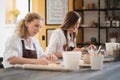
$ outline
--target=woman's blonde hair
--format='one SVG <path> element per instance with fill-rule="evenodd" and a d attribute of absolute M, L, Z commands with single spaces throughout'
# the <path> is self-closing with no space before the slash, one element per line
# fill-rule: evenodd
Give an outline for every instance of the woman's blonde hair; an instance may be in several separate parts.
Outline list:
<path fill-rule="evenodd" d="M 17 23 L 16 31 L 18 34 L 18 36 L 22 37 L 20 38 L 25 38 L 26 40 L 28 32 L 26 25 L 25 24 L 25 22 L 27 22 L 29 23 L 36 19 L 40 20 L 44 20 L 43 19 L 38 13 L 30 12 L 32 13 L 28 13 L 21 21 L 19 21 L 18 25 Z"/>

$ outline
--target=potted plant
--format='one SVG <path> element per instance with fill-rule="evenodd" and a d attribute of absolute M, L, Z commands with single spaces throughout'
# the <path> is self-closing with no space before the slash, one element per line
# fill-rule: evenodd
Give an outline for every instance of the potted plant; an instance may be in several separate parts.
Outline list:
<path fill-rule="evenodd" d="M 105 15 L 107 16 L 111 16 L 107 14 L 111 14 L 113 15 L 110 15 L 114 17 L 116 13 L 117 12 L 113 10 L 116 9 L 118 9 L 120 4 L 120 0 L 104 0 L 105 6 L 105 10 L 106 8 Z M 111 11 L 111 12 L 107 10 L 108 9 L 112 10 Z"/>
<path fill-rule="evenodd" d="M 117 32 L 111 32 L 110 31 L 109 36 L 111 42 L 116 42 L 116 40 L 119 36 L 119 33 Z"/>
<path fill-rule="evenodd" d="M 12 15 L 14 16 L 15 22 L 16 23 L 17 22 L 17 18 L 20 13 L 21 12 L 17 9 L 12 9 L 14 10 L 11 10 Z"/>
<path fill-rule="evenodd" d="M 104 0 L 105 4 L 105 8 L 108 9 L 113 8 L 117 8 L 119 6 L 120 0 Z"/>

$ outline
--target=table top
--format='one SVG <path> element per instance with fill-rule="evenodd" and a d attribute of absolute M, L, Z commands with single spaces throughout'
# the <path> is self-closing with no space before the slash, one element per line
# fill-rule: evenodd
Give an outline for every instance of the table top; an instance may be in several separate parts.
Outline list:
<path fill-rule="evenodd" d="M 19 68 L 12 68 L 4 69 L 0 69 L 0 80 L 120 80 L 120 61 L 118 62 L 114 62 L 104 63 L 103 68 L 102 70 L 91 70 L 91 68 L 80 68 L 80 70 L 76 71 L 53 71 L 37 70 L 26 70 Z"/>

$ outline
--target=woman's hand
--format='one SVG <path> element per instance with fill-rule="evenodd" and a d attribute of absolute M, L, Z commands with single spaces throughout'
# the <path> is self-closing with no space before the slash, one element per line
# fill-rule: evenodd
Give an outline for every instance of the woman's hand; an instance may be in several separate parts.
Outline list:
<path fill-rule="evenodd" d="M 58 58 L 53 54 L 49 54 L 45 56 L 47 57 L 46 58 L 51 61 L 56 61 Z"/>
<path fill-rule="evenodd" d="M 36 63 L 37 64 L 47 65 L 49 62 L 50 61 L 45 58 L 41 58 L 39 59 L 35 59 L 37 60 Z"/>
<path fill-rule="evenodd" d="M 73 51 L 81 51 L 81 49 L 79 48 L 74 48 Z"/>
<path fill-rule="evenodd" d="M 87 48 L 85 47 L 83 47 L 79 49 L 83 52 L 87 52 Z"/>
<path fill-rule="evenodd" d="M 92 50 L 97 50 L 97 47 L 95 45 L 91 44 L 88 46 L 88 47 L 89 50 L 94 49 Z"/>

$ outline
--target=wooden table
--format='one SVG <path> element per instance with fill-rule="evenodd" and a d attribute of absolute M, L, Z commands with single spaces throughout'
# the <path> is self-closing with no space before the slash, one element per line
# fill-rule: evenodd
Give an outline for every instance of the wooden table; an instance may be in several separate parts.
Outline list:
<path fill-rule="evenodd" d="M 107 63 L 104 63 L 103 69 L 101 70 L 92 70 L 89 68 L 80 68 L 80 70 L 78 71 L 67 71 L 69 72 L 61 71 L 51 71 L 35 70 L 26 70 L 18 68 L 12 68 L 4 69 L 0 69 L 0 80 L 120 80 L 120 62 L 111 62 Z"/>

